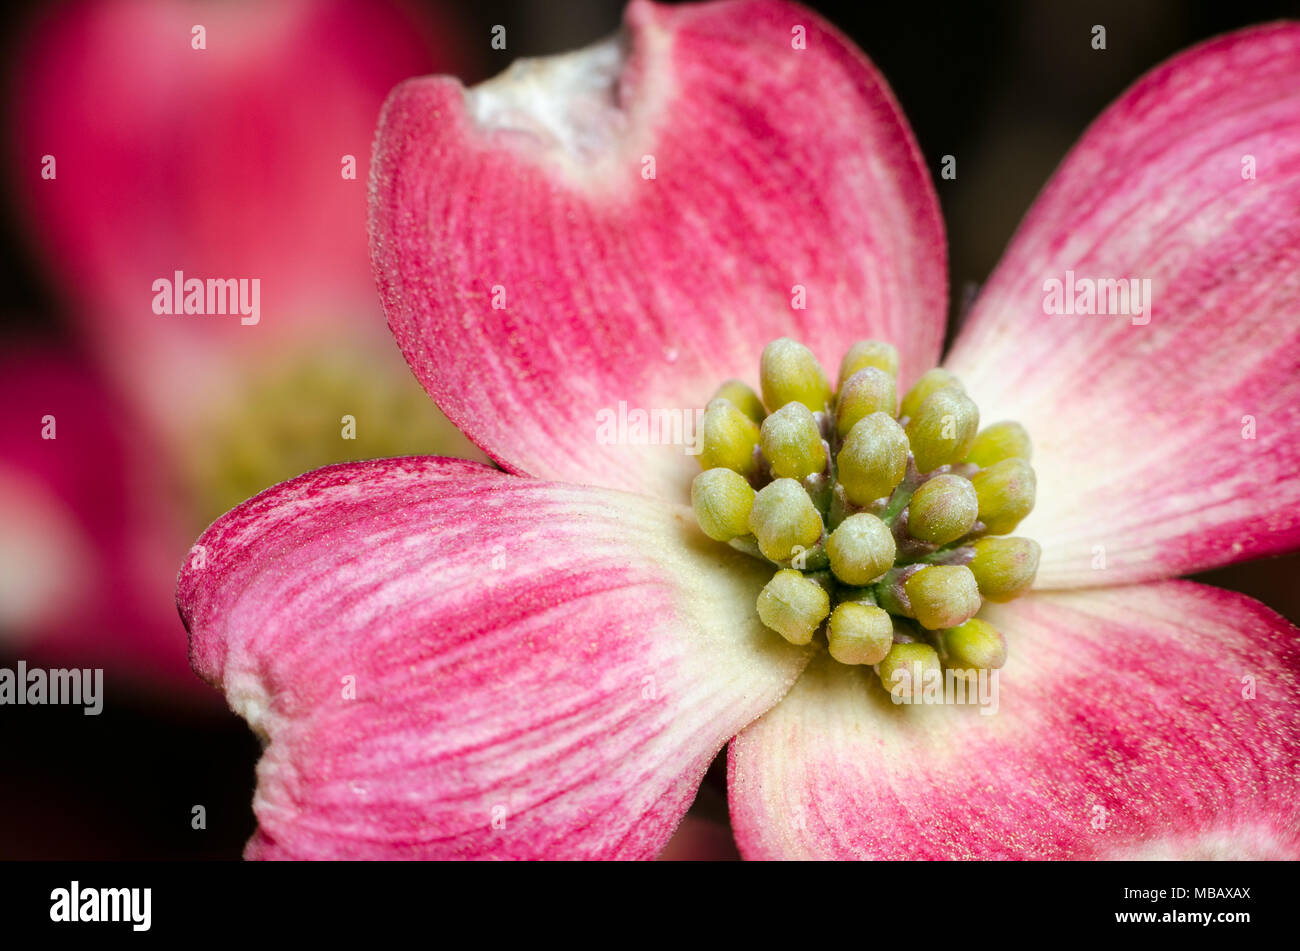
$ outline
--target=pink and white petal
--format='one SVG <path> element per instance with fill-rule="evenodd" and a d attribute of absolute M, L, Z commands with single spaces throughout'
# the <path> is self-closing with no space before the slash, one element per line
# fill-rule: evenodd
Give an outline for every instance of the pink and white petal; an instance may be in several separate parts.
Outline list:
<path fill-rule="evenodd" d="M 1225 36 L 1182 54 L 1146 76 L 1097 119 L 1040 196 L 979 300 L 946 365 L 965 379 L 987 419 L 1020 418 L 1034 438 L 1040 501 L 1022 529 L 1044 544 L 1039 587 L 1106 585 L 1165 577 L 1295 549 L 1300 536 L 1300 309 L 1300 23 L 1268 25 Z M 1078 278 L 1150 281 L 1149 307 L 1143 316 L 1058 316 L 1045 314 L 1047 281 L 1065 281 L 1069 270 Z"/>
<path fill-rule="evenodd" d="M 713 756 L 736 731 L 779 700 L 803 668 L 808 656 L 760 628 L 752 608 L 764 574 L 754 561 L 700 536 L 687 511 L 640 497 L 507 475 L 481 464 L 441 458 L 407 458 L 332 466 L 274 487 L 224 516 L 205 533 L 179 578 L 178 603 L 190 635 L 194 670 L 226 691 L 228 701 L 266 743 L 254 805 L 260 828 L 245 851 L 250 858 L 652 857 L 665 847 Z"/>
<path fill-rule="evenodd" d="M 679 449 L 657 445 L 605 447 L 597 436 L 600 410 L 695 410 L 730 376 L 757 383 L 758 358 L 765 343 L 785 334 L 805 341 L 833 373 L 850 342 L 871 335 L 899 345 L 904 377 L 915 377 L 937 360 L 946 308 L 946 247 L 934 191 L 909 128 L 883 79 L 855 47 L 811 11 L 779 0 L 749 0 L 670 7 L 632 0 L 622 33 L 575 54 L 517 63 L 502 76 L 468 90 L 447 76 L 408 81 L 389 96 L 377 138 L 371 186 L 371 254 L 390 324 L 417 377 L 452 421 L 508 470 L 683 499 L 694 465 Z"/>
<path fill-rule="evenodd" d="M 1245 596 L 1189 582 L 1176 581 L 1085 592 L 1039 594 L 986 610 L 984 615 L 1006 633 L 1011 655 L 984 715 L 978 705 L 896 705 L 870 672 L 818 658 L 784 701 L 733 740 L 729 757 L 729 791 L 734 832 L 746 858 L 1126 858 L 1166 856 L 1263 858 L 1300 857 L 1300 726 L 1300 632 L 1270 610 Z"/>

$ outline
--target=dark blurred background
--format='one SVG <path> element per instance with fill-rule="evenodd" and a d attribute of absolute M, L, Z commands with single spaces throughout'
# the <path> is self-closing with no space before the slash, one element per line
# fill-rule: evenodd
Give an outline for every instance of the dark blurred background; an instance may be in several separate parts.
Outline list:
<path fill-rule="evenodd" d="M 1241 0 L 1231 3 L 1182 0 L 1106 0 L 1102 2 L 965 2 L 951 3 L 810 3 L 858 44 L 884 73 L 900 101 L 934 175 L 943 154 L 957 156 L 957 180 L 935 181 L 949 233 L 953 328 L 978 284 L 986 278 L 1035 194 L 1090 121 L 1142 73 L 1182 48 L 1241 26 L 1300 15 L 1300 3 Z M 240 720 L 213 705 L 176 704 L 143 691 L 122 695 L 109 683 L 104 714 L 88 719 L 76 707 L 6 708 L 0 711 L 0 858 L 237 858 L 255 823 L 249 807 L 259 746 Z M 439 38 L 458 49 L 467 82 L 487 78 L 519 57 L 554 53 L 589 43 L 617 28 L 622 4 L 616 0 L 476 0 L 454 8 L 454 34 Z M 38 264 L 10 187 L 0 208 L 0 330 L 75 347 L 59 291 Z M 1300 620 L 1299 558 L 1290 557 L 1207 573 L 1200 580 L 1249 593 L 1295 621 Z M 3 63 L 12 64 L 22 50 L 33 15 L 51 4 L 8 5 L 0 17 Z M 706 783 L 699 811 L 725 817 L 725 797 L 716 784 Z M 497 23 L 507 27 L 509 51 L 490 49 L 491 29 Z M 191 829 L 191 806 L 200 803 L 207 809 L 206 830 Z M 1094 24 L 1106 26 L 1106 51 L 1089 46 Z M 28 94 L 11 72 L 5 101 Z"/>

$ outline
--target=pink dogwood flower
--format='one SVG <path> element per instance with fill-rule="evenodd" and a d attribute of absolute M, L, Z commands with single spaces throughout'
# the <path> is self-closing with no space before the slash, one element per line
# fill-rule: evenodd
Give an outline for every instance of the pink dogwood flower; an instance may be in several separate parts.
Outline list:
<path fill-rule="evenodd" d="M 331 461 L 425 451 L 472 454 L 468 443 L 439 415 L 410 378 L 379 319 L 364 234 L 366 174 L 375 119 L 391 85 L 415 72 L 459 65 L 444 9 L 419 15 L 403 6 L 342 0 L 294 0 L 272 6 L 155 0 L 71 3 L 38 15 L 17 57 L 13 128 L 15 194 L 75 338 L 58 347 L 6 344 L 0 355 L 0 392 L 11 420 L 0 435 L 0 507 L 9 528 L 0 544 L 0 642 L 30 656 L 73 657 L 108 665 L 113 682 L 196 692 L 171 600 L 175 566 L 203 525 L 261 488 Z M 255 315 L 156 314 L 154 283 L 179 271 L 191 279 L 256 282 L 260 293 Z M 341 439 L 345 414 L 355 419 L 354 439 Z M 44 417 L 53 417 L 57 431 L 42 434 Z"/>
<path fill-rule="evenodd" d="M 772 567 L 700 533 L 687 501 L 698 463 L 678 445 L 606 445 L 595 437 L 600 409 L 703 407 L 719 379 L 752 377 L 765 343 L 785 335 L 802 339 L 825 366 L 864 336 L 895 344 L 903 383 L 939 362 L 946 307 L 946 241 L 934 191 L 914 139 L 884 80 L 858 50 L 810 11 L 776 0 L 665 7 L 633 0 L 620 36 L 567 56 L 525 63 L 472 90 L 445 76 L 410 80 L 392 92 L 381 119 L 371 180 L 371 255 L 390 325 L 412 369 L 444 413 L 506 470 L 445 458 L 400 458 L 327 467 L 267 490 L 219 519 L 201 538 L 207 565 L 182 568 L 177 591 L 195 670 L 219 688 L 264 742 L 248 858 L 649 858 L 663 850 L 710 762 L 726 744 L 732 831 L 745 858 L 935 858 L 1296 857 L 1300 852 L 1298 631 L 1261 603 L 1175 576 L 1294 549 L 1300 541 L 1300 319 L 1300 26 L 1278 23 L 1223 37 L 1178 56 L 1141 79 L 1090 127 L 1037 200 L 944 360 L 990 419 L 1018 419 L 1033 437 L 1039 503 L 1023 527 L 1043 548 L 1035 591 L 979 612 L 1007 636 L 997 715 L 957 704 L 897 705 L 869 671 L 782 639 L 758 621 L 754 602 Z M 1045 313 L 1047 285 L 1077 277 L 1150 280 L 1148 318 Z"/>

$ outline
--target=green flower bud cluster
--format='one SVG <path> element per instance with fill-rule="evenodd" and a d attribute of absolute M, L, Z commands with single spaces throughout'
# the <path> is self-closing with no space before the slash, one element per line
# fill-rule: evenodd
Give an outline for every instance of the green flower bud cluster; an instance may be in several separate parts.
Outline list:
<path fill-rule="evenodd" d="M 820 641 L 841 664 L 871 666 L 884 681 L 900 666 L 973 672 L 1000 668 L 1008 655 L 1002 634 L 976 615 L 985 601 L 1009 601 L 1029 591 L 1037 571 L 1040 547 L 1028 538 L 1007 537 L 1032 510 L 1036 488 L 1028 433 L 1015 421 L 980 427 L 979 408 L 951 372 L 932 368 L 899 397 L 899 353 L 880 341 L 859 341 L 844 356 L 834 391 L 813 353 L 799 342 L 784 337 L 766 346 L 760 362 L 759 393 L 738 379 L 724 382 L 707 406 L 701 428 L 700 472 L 692 486 L 692 505 L 703 533 L 773 564 L 778 569 L 757 599 L 757 615 L 766 626 L 798 646 Z"/>

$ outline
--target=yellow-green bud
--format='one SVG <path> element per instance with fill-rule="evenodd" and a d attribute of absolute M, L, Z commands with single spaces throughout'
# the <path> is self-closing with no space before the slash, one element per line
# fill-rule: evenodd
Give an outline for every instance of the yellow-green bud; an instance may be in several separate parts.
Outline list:
<path fill-rule="evenodd" d="M 781 338 L 767 345 L 762 353 L 760 365 L 760 378 L 763 401 L 769 409 L 774 411 L 793 401 L 800 402 L 814 412 L 825 411 L 831 402 L 831 390 L 826 377 L 811 351 L 803 345 L 789 338 Z"/>
<path fill-rule="evenodd" d="M 843 583 L 854 586 L 865 585 L 877 579 L 892 567 L 896 554 L 896 544 L 890 529 L 882 520 L 871 514 L 859 513 L 847 517 L 828 537 L 826 547 L 832 572 Z"/>
<path fill-rule="evenodd" d="M 740 380 L 733 379 L 727 381 L 721 385 L 714 397 L 727 400 L 756 423 L 761 423 L 767 415 L 760 399 L 753 389 Z"/>
<path fill-rule="evenodd" d="M 837 605 L 830 616 L 827 632 L 830 654 L 837 662 L 853 665 L 875 665 L 888 655 L 893 642 L 893 622 L 891 616 L 882 608 L 871 605 L 850 602 Z"/>
<path fill-rule="evenodd" d="M 876 667 L 882 686 L 896 698 L 907 699 L 921 696 L 926 680 L 943 670 L 937 653 L 929 644 L 919 642 L 894 644 L 887 655 Z"/>
<path fill-rule="evenodd" d="M 701 449 L 698 458 L 702 469 L 727 468 L 745 475 L 751 475 L 758 467 L 754 451 L 761 434 L 758 425 L 726 399 L 717 398 L 710 402 L 700 423 Z"/>
<path fill-rule="evenodd" d="M 938 635 L 944 651 L 945 666 L 958 670 L 994 670 L 1003 667 L 1007 657 L 1006 645 L 1002 635 L 990 624 L 977 618 L 973 618 L 958 626 L 944 630 Z"/>
<path fill-rule="evenodd" d="M 701 472 L 691 484 L 692 505 L 701 530 L 711 538 L 775 563 L 777 570 L 758 597 L 756 608 L 763 623 L 794 644 L 808 645 L 823 625 L 831 657 L 843 664 L 873 666 L 897 700 L 923 689 L 925 679 L 947 668 L 967 676 L 1003 665 L 1008 651 L 1000 632 L 974 616 L 985 601 L 1009 601 L 1031 588 L 1042 552 L 1030 539 L 1004 537 L 1033 507 L 1035 484 L 1028 433 L 1017 422 L 1000 422 L 979 430 L 979 409 L 954 375 L 938 367 L 921 376 L 898 404 L 899 351 L 885 342 L 857 341 L 842 360 L 835 392 L 811 350 L 793 339 L 781 337 L 762 350 L 759 394 L 739 379 L 726 380 L 707 406 L 699 431 Z M 897 673 L 907 673 L 908 683 L 893 683 Z"/>
<path fill-rule="evenodd" d="M 695 477 L 691 489 L 692 505 L 700 527 L 711 539 L 726 542 L 749 532 L 749 518 L 756 493 L 744 477 L 731 469 L 715 468 L 702 472 Z"/>
<path fill-rule="evenodd" d="M 1027 592 L 1033 584 L 1039 564 L 1041 549 L 1037 542 L 1027 538 L 998 536 L 981 538 L 973 544 L 974 557 L 968 566 L 974 575 L 982 597 L 986 600 L 996 602 L 1010 601 Z"/>
<path fill-rule="evenodd" d="M 938 389 L 931 394 L 908 421 L 906 431 L 917 470 L 923 474 L 943 465 L 959 462 L 965 458 L 978 431 L 979 413 L 977 406 L 962 390 L 949 387 Z"/>
<path fill-rule="evenodd" d="M 973 616 L 981 606 L 979 591 L 973 574 L 967 566 L 945 565 L 933 565 L 922 568 L 906 580 L 904 589 L 916 620 L 926 629 L 939 630 L 958 626 Z"/>
<path fill-rule="evenodd" d="M 789 402 L 768 416 L 762 424 L 760 438 L 762 450 L 775 477 L 797 479 L 823 472 L 826 467 L 826 453 L 818 424 L 811 410 L 799 402 Z"/>
<path fill-rule="evenodd" d="M 796 570 L 784 569 L 775 573 L 757 598 L 757 612 L 761 621 L 792 644 L 807 645 L 817 628 L 830 612 L 830 599 L 825 589 Z"/>
<path fill-rule="evenodd" d="M 942 368 L 933 368 L 920 377 L 903 398 L 899 413 L 900 417 L 913 417 L 928 397 L 940 389 L 951 388 L 964 392 L 962 385 L 956 377 Z"/>
<path fill-rule="evenodd" d="M 897 487 L 906 473 L 908 441 L 904 431 L 892 417 L 884 413 L 874 413 L 858 421 L 850 431 L 837 456 L 838 479 L 849 502 L 855 505 L 864 505 L 889 494 Z"/>
<path fill-rule="evenodd" d="M 837 397 L 836 412 L 836 430 L 841 437 L 845 436 L 859 420 L 875 412 L 882 412 L 892 417 L 897 410 L 897 402 L 895 378 L 884 371 L 874 367 L 867 367 L 854 374 L 843 384 Z"/>
<path fill-rule="evenodd" d="M 985 524 L 988 534 L 999 535 L 1010 533 L 1033 509 L 1036 491 L 1036 476 L 1028 462 L 1020 458 L 1006 459 L 976 473 L 971 479 L 979 499 L 979 519 Z"/>
<path fill-rule="evenodd" d="M 913 537 L 922 541 L 941 546 L 960 538 L 969 532 L 975 523 L 978 512 L 978 497 L 970 480 L 951 474 L 942 474 L 925 481 L 911 496 L 908 505 L 907 532 Z"/>
<path fill-rule="evenodd" d="M 843 387 L 849 378 L 862 369 L 872 367 L 882 370 L 896 379 L 899 367 L 899 357 L 897 349 L 889 343 L 872 340 L 864 340 L 853 344 L 842 360 L 839 376 L 839 387 Z"/>
<path fill-rule="evenodd" d="M 820 540 L 823 530 L 821 516 L 800 484 L 792 479 L 784 478 L 775 480 L 760 490 L 755 497 L 749 519 L 749 529 L 754 535 L 763 555 L 773 562 L 789 561 L 796 545 L 809 550 Z"/>
<path fill-rule="evenodd" d="M 965 460 L 982 468 L 1009 458 L 1031 459 L 1031 445 L 1028 433 L 1020 423 L 1012 421 L 1005 421 L 990 425 L 979 432 Z"/>

